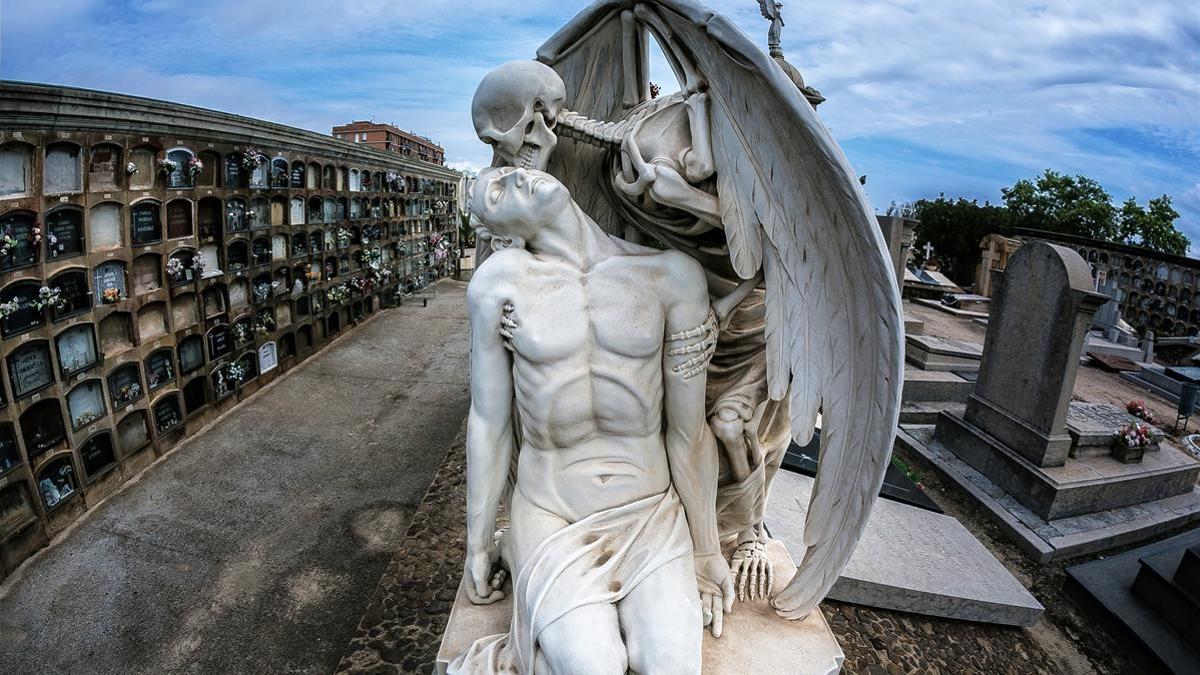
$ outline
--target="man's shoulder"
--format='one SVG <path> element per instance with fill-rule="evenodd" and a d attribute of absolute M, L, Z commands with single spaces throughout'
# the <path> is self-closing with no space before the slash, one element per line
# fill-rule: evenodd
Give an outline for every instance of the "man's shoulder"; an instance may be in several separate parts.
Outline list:
<path fill-rule="evenodd" d="M 665 299 L 677 301 L 700 299 L 707 302 L 707 283 L 703 268 L 700 263 L 690 256 L 677 250 L 645 249 L 639 253 L 623 256 L 629 264 L 654 272 L 649 278 L 657 282 Z"/>
<path fill-rule="evenodd" d="M 468 302 L 483 300 L 497 293 L 504 294 L 510 292 L 510 288 L 515 280 L 532 259 L 532 254 L 522 248 L 507 248 L 492 253 L 476 269 L 468 286 Z"/>

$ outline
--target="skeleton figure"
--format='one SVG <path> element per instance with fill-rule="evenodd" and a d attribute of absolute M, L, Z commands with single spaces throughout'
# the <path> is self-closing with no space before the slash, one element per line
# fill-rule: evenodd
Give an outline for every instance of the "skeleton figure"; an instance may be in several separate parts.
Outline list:
<path fill-rule="evenodd" d="M 902 354 L 898 292 L 877 226 L 852 170 L 792 78 L 723 17 L 692 0 L 607 0 L 592 4 L 541 47 L 537 60 L 505 64 L 485 77 L 471 103 L 477 136 L 494 149 L 493 164 L 549 171 L 564 182 L 583 210 L 608 232 L 636 241 L 644 235 L 696 258 L 704 268 L 720 329 L 707 374 L 706 415 L 723 453 L 718 515 L 722 541 L 735 544 L 732 567 L 743 595 L 755 598 L 770 587 L 762 519 L 768 487 L 791 436 L 805 445 L 813 436 L 819 411 L 824 418 L 821 461 L 805 531 L 806 555 L 790 585 L 771 601 L 788 618 L 804 617 L 828 591 L 860 536 L 886 467 L 897 418 Z M 646 47 L 652 34 L 680 82 L 677 94 L 651 98 Z M 772 38 L 783 24 L 774 2 Z"/>

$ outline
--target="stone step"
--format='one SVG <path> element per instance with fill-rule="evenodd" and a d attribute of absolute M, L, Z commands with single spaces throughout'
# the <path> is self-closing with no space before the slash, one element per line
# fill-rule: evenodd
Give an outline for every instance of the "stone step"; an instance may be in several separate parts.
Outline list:
<path fill-rule="evenodd" d="M 1195 597 L 1200 597 L 1200 545 L 1187 549 L 1174 576 L 1175 583 Z"/>
<path fill-rule="evenodd" d="M 1181 557 L 1178 551 L 1167 551 L 1139 558 L 1140 567 L 1132 587 L 1132 592 L 1156 612 L 1194 649 L 1200 649 L 1200 600 L 1173 581 L 1174 571 Z"/>
<path fill-rule="evenodd" d="M 905 330 L 905 335 L 924 335 L 924 321 L 906 315 L 904 316 Z"/>
<path fill-rule="evenodd" d="M 902 402 L 899 423 L 907 425 L 935 424 L 941 412 L 945 411 L 961 415 L 965 412 L 966 404 L 950 401 L 936 401 L 930 402 L 922 401 Z"/>
<path fill-rule="evenodd" d="M 954 402 L 965 403 L 974 387 L 973 383 L 952 372 L 927 370 L 906 366 L 905 370 L 902 397 L 903 402 L 915 401 L 930 402 Z"/>

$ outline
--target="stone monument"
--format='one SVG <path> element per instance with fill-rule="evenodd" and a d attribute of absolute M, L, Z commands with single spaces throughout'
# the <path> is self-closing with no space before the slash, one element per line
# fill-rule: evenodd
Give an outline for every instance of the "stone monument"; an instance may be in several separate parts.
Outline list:
<path fill-rule="evenodd" d="M 483 79 L 471 107 L 476 133 L 495 150 L 494 167 L 482 173 L 470 196 L 484 252 L 468 293 L 472 327 L 472 402 L 468 438 L 468 547 L 462 594 L 480 609 L 491 603 L 510 603 L 501 633 L 462 636 L 495 622 L 456 603 L 443 644 L 451 672 L 655 672 L 665 664 L 690 672 L 768 658 L 804 673 L 836 670 L 841 657 L 816 607 L 836 580 L 865 526 L 886 469 L 898 414 L 903 354 L 899 293 L 881 234 L 854 172 L 802 93 L 784 71 L 724 17 L 690 0 L 595 2 L 541 47 L 537 61 L 505 63 Z M 806 518 L 804 556 L 797 567 L 762 528 L 766 496 L 791 436 L 807 444 L 821 419 L 822 457 Z M 679 77 L 679 92 L 651 98 L 646 66 L 651 33 Z M 748 605 L 740 632 L 724 630 L 735 595 Z M 766 598 L 785 621 L 756 609 Z M 647 237 L 671 250 L 664 252 L 636 244 Z M 512 525 L 493 535 L 502 509 Z"/>

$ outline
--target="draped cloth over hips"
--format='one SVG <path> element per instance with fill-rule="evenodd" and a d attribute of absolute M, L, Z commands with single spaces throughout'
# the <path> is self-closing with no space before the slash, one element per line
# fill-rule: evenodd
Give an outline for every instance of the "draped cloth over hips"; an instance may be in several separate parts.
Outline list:
<path fill-rule="evenodd" d="M 509 632 L 481 638 L 448 666 L 448 674 L 532 673 L 541 632 L 552 623 L 574 609 L 587 605 L 617 603 L 654 571 L 678 558 L 692 555 L 692 545 L 684 511 L 672 487 L 663 493 L 593 514 L 554 533 L 539 544 L 517 575 L 513 588 L 513 614 Z"/>

